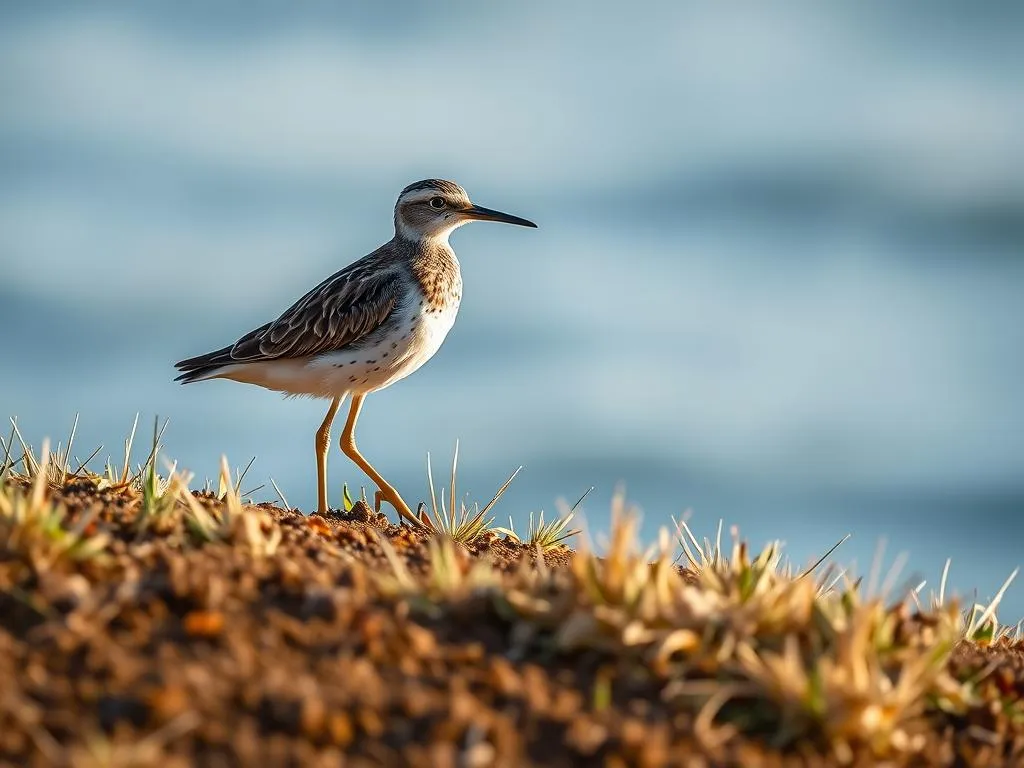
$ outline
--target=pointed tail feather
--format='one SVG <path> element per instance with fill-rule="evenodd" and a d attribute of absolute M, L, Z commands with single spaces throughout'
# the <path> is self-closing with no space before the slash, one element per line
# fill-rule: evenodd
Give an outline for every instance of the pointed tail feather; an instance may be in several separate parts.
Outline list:
<path fill-rule="evenodd" d="M 175 368 L 181 372 L 174 380 L 185 384 L 203 380 L 209 378 L 225 365 L 232 363 L 231 352 L 232 347 L 229 346 L 209 353 L 181 361 L 175 364 Z"/>

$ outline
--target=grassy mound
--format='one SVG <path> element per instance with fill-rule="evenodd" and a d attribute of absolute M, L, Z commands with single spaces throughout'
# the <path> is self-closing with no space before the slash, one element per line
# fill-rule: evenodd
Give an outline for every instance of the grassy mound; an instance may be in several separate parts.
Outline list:
<path fill-rule="evenodd" d="M 637 547 L 636 519 L 620 500 L 604 554 L 566 548 L 570 517 L 534 524 L 525 540 L 492 527 L 486 511 L 440 508 L 424 513 L 422 527 L 397 526 L 359 501 L 330 516 L 305 516 L 285 505 L 245 504 L 224 462 L 217 489 L 189 491 L 187 474 L 156 474 L 157 439 L 143 466 L 92 472 L 69 459 L 71 447 L 35 454 L 24 444 L 16 461 L 7 441 L 0 482 L 0 762 L 22 765 L 366 765 L 507 766 L 532 765 L 1024 765 L 1024 641 L 996 621 L 996 602 L 962 611 L 941 593 L 926 601 L 917 589 L 897 601 L 868 595 L 860 582 L 833 567 L 794 572 L 774 546 L 754 555 L 735 537 L 728 552 L 681 529 L 680 542 L 667 532 L 647 551 Z M 685 568 L 671 554 L 682 543 Z"/>

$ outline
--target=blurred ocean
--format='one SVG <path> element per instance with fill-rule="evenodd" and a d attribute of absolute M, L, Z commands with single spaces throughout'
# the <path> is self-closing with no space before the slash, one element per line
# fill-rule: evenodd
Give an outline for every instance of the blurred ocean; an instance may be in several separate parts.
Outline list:
<path fill-rule="evenodd" d="M 483 502 L 520 463 L 526 467 L 496 511 L 525 528 L 527 514 L 596 487 L 584 506 L 588 529 L 607 531 L 609 499 L 619 481 L 643 510 L 647 537 L 689 508 L 697 534 L 712 536 L 721 517 L 757 545 L 779 537 L 800 564 L 852 531 L 835 559 L 868 570 L 880 539 L 887 541 L 885 566 L 907 551 L 906 581 L 936 581 L 949 555 L 953 588 L 986 599 L 1024 558 L 1024 6 L 1016 3 L 683 4 L 651 3 L 288 3 L 3 3 L 0 11 L 0 416 L 15 415 L 27 436 L 63 438 L 79 411 L 81 453 L 102 442 L 115 457 L 137 410 L 143 446 L 155 414 L 170 418 L 165 453 L 200 475 L 214 476 L 221 452 L 241 466 L 254 454 L 253 485 L 272 475 L 294 505 L 315 505 L 312 439 L 326 406 L 224 381 L 184 387 L 172 383 L 174 361 L 223 345 L 272 317 L 318 281 L 391 237 L 393 201 L 404 184 L 432 175 L 458 180 L 479 203 L 534 219 L 539 231 L 476 223 L 452 237 L 464 268 L 465 294 L 459 321 L 437 358 L 404 383 L 369 398 L 358 432 L 361 448 L 409 498 L 425 497 L 425 454 L 443 478 L 459 438 L 461 487 Z M 335 448 L 331 457 L 332 491 L 366 482 Z M 1024 583 L 1007 594 L 1005 620 L 1024 614 Z"/>

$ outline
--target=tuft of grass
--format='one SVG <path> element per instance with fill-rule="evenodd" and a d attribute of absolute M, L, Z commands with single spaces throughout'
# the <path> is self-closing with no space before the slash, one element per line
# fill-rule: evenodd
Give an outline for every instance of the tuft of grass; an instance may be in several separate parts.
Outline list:
<path fill-rule="evenodd" d="M 178 498 L 181 485 L 187 485 L 187 479 L 177 473 L 177 463 L 168 464 L 168 475 L 161 479 L 156 470 L 157 458 L 161 449 L 160 440 L 167 423 L 161 429 L 158 418 L 154 422 L 152 446 L 149 457 L 139 472 L 137 485 L 141 495 L 140 505 L 135 522 L 139 536 L 153 524 L 161 525 L 161 531 L 165 532 L 168 526 L 173 524 L 179 505 Z"/>
<path fill-rule="evenodd" d="M 705 537 L 701 544 L 685 520 L 673 520 L 677 531 L 676 536 L 681 552 L 677 559 L 685 559 L 688 568 L 701 579 L 711 584 L 722 584 L 721 575 L 738 571 L 743 574 L 741 593 L 745 596 L 756 593 L 761 583 L 767 578 L 795 580 L 804 580 L 817 570 L 852 534 L 846 534 L 806 569 L 797 572 L 789 561 L 783 557 L 783 544 L 778 540 L 771 542 L 759 553 L 751 558 L 748 545 L 740 539 L 738 530 L 734 525 L 730 530 L 732 541 L 731 554 L 725 554 L 722 545 L 723 520 L 719 520 L 714 541 Z M 814 582 L 816 593 L 820 596 L 829 592 L 845 576 L 845 572 L 836 573 L 834 568 L 830 566 L 822 571 Z"/>
<path fill-rule="evenodd" d="M 456 441 L 451 471 L 449 499 L 446 505 L 444 487 L 440 489 L 440 506 L 434 483 L 429 452 L 427 456 L 427 474 L 431 500 L 431 509 L 428 513 L 421 504 L 418 516 L 426 528 L 459 544 L 471 544 L 492 528 L 495 518 L 488 514 L 509 487 L 522 468 L 517 468 L 497 491 L 489 502 L 482 509 L 476 504 L 469 508 L 464 500 L 457 500 L 457 470 L 459 447 Z"/>
<path fill-rule="evenodd" d="M 567 508 L 558 516 L 550 521 L 545 521 L 545 514 L 542 509 L 536 516 L 531 511 L 529 516 L 527 534 L 525 541 L 515 532 L 513 521 L 510 516 L 508 528 L 494 528 L 495 532 L 506 535 L 518 542 L 527 544 L 531 547 L 543 553 L 548 552 L 565 545 L 567 540 L 580 534 L 582 530 L 569 528 L 578 508 L 593 489 L 592 486 L 582 495 L 572 507 Z"/>
<path fill-rule="evenodd" d="M 240 481 L 232 482 L 230 468 L 226 457 L 222 456 L 219 477 L 219 486 L 223 493 L 220 508 L 207 508 L 188 490 L 187 483 L 180 485 L 178 497 L 187 509 L 186 523 L 195 538 L 202 542 L 230 541 L 243 543 L 254 557 L 265 557 L 273 555 L 282 540 L 281 528 L 264 511 L 243 505 L 238 489 Z"/>
<path fill-rule="evenodd" d="M 39 457 L 34 457 L 33 479 L 28 493 L 5 483 L 0 485 L 0 560 L 15 559 L 38 573 L 67 564 L 100 558 L 110 541 L 108 534 L 94 529 L 94 524 L 98 510 L 94 509 L 81 515 L 72 524 L 63 505 L 52 503 L 47 494 L 48 486 L 53 474 L 46 469 L 51 463 L 48 441 L 44 441 Z M 57 464 L 64 458 L 57 458 Z"/>
<path fill-rule="evenodd" d="M 960 615 L 960 639 L 967 640 L 982 646 L 990 646 L 1002 640 L 1014 641 L 1021 636 L 1021 621 L 1014 625 L 1000 625 L 997 616 L 997 610 L 1006 592 L 1019 573 L 1020 568 L 1015 568 L 1003 583 L 993 598 L 987 605 L 975 601 Z M 931 602 L 934 610 L 940 610 L 946 606 L 945 594 L 947 577 L 951 561 L 947 560 L 943 570 L 938 595 L 933 597 Z"/>
<path fill-rule="evenodd" d="M 47 452 L 45 460 L 36 456 L 31 446 L 24 440 L 15 418 L 11 418 L 12 431 L 7 440 L 0 439 L 0 447 L 4 452 L 4 459 L 0 467 L 0 477 L 15 476 L 26 482 L 33 482 L 38 475 L 44 475 L 48 487 L 61 487 L 82 471 L 86 463 L 98 453 L 99 449 L 93 452 L 84 462 L 78 463 L 74 461 L 72 452 L 79 419 L 76 413 L 66 444 L 59 442 L 54 450 Z M 12 459 L 12 452 L 15 439 L 20 444 L 21 456 L 17 459 Z M 14 471 L 20 464 L 21 472 Z"/>
<path fill-rule="evenodd" d="M 137 413 L 130 431 L 124 441 L 124 460 L 119 469 L 108 456 L 103 471 L 100 475 L 90 475 L 100 488 L 110 487 L 122 489 L 126 488 L 142 492 L 147 472 L 154 469 L 157 455 L 161 447 L 160 441 L 169 422 L 166 418 L 163 424 L 159 426 L 159 416 L 154 419 L 154 435 L 150 452 L 144 462 L 132 470 L 132 454 L 138 426 L 139 414 Z"/>
<path fill-rule="evenodd" d="M 263 485 L 258 486 L 247 491 L 242 491 L 242 483 L 255 461 L 257 457 L 253 456 L 241 471 L 236 469 L 234 481 L 231 480 L 230 474 L 225 475 L 223 471 L 218 475 L 218 490 L 216 494 L 217 498 L 221 500 L 225 500 L 229 492 L 233 492 L 237 496 L 244 498 L 250 498 L 252 494 L 262 489 Z"/>
<path fill-rule="evenodd" d="M 483 591 L 500 588 L 501 579 L 487 560 L 468 556 L 455 540 L 447 537 L 432 537 L 427 543 L 430 569 L 426 577 L 414 576 L 387 538 L 377 536 L 377 540 L 390 566 L 390 571 L 376 572 L 372 578 L 382 593 L 390 597 L 403 597 L 411 599 L 415 607 L 426 613 L 437 613 L 440 604 L 449 604 L 470 599 Z"/>

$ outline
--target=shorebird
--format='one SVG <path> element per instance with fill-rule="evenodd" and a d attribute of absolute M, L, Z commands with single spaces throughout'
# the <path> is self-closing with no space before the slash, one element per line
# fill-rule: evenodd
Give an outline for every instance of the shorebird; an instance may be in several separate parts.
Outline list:
<path fill-rule="evenodd" d="M 377 486 L 376 507 L 383 498 L 414 525 L 421 523 L 399 494 L 361 454 L 355 443 L 355 428 L 366 395 L 388 386 L 417 370 L 436 353 L 455 322 L 462 295 L 461 268 L 448 239 L 453 230 L 473 220 L 494 221 L 535 228 L 529 220 L 473 204 L 464 189 L 453 181 L 430 179 L 411 184 L 401 191 L 394 210 L 395 236 L 387 243 L 324 280 L 276 318 L 221 349 L 176 363 L 179 382 L 188 383 L 218 378 L 253 384 L 289 395 L 331 399 L 329 409 L 315 436 L 318 488 L 318 512 L 328 512 L 326 464 L 332 424 L 346 396 L 352 399 L 339 447 Z"/>

